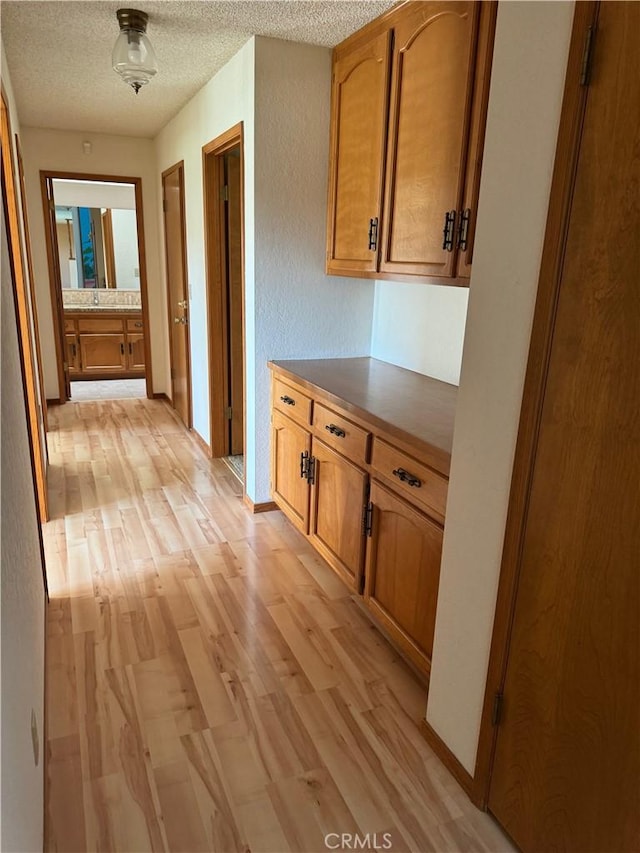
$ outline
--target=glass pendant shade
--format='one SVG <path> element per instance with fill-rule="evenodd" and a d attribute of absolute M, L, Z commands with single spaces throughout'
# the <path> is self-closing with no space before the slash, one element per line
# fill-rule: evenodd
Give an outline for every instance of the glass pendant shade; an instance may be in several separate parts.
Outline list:
<path fill-rule="evenodd" d="M 121 30 L 113 49 L 112 58 L 113 69 L 131 86 L 137 94 L 140 88 L 151 80 L 158 70 L 156 56 L 151 43 L 145 33 L 147 16 L 143 13 L 132 10 L 119 10 L 117 14 L 120 22 Z"/>

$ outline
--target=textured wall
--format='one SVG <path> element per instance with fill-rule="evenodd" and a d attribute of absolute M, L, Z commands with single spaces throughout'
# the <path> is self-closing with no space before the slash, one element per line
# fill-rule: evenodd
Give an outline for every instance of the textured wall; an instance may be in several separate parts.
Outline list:
<path fill-rule="evenodd" d="M 517 2 L 499 6 L 474 259 L 455 430 L 427 720 L 470 773 L 474 770 L 481 711 L 485 686 L 514 453 L 545 227 L 573 12 L 573 2 Z"/>
<path fill-rule="evenodd" d="M 255 284 L 254 302 L 255 330 L 253 348 L 248 347 L 247 387 L 249 406 L 254 403 L 255 473 L 249 468 L 247 490 L 254 501 L 269 500 L 269 376 L 267 360 L 369 355 L 373 305 L 373 282 L 324 275 L 328 163 L 331 60 L 330 49 L 256 37 Z"/>
<path fill-rule="evenodd" d="M 371 356 L 429 376 L 457 385 L 459 380 L 469 289 L 456 287 L 377 281 L 375 285 L 375 299 L 371 349 Z"/>
<path fill-rule="evenodd" d="M 35 851 L 43 848 L 43 785 L 44 647 L 44 589 L 37 526 L 36 508 L 27 435 L 27 424 L 20 365 L 15 311 L 5 228 L 4 213 L 0 209 L 1 328 L 2 364 L 1 434 L 1 645 L 2 649 L 1 702 L 1 773 L 2 777 L 1 804 L 2 823 L 0 846 L 5 851 Z M 39 766 L 35 765 L 31 741 L 31 714 L 36 718 L 40 743 Z"/>
<path fill-rule="evenodd" d="M 124 175 L 142 178 L 143 203 L 153 381 L 154 392 L 162 392 L 168 390 L 167 353 L 167 327 L 161 270 L 157 212 L 157 174 L 153 141 L 144 139 L 23 127 L 21 134 L 32 244 L 34 272 L 39 319 L 46 396 L 53 399 L 59 396 L 53 332 L 53 321 L 46 251 L 39 171 L 46 170 L 109 175 Z M 84 155 L 82 145 L 85 140 L 92 143 L 92 154 Z"/>

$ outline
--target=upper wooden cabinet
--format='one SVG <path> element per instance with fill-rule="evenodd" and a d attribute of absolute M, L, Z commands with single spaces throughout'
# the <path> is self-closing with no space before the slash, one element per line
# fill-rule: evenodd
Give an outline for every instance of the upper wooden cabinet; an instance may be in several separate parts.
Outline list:
<path fill-rule="evenodd" d="M 353 274 L 377 270 L 377 233 L 382 205 L 384 161 L 386 151 L 388 96 L 392 31 L 386 31 L 341 57 L 337 52 L 333 70 L 332 91 L 332 149 L 329 211 L 329 271 L 343 272 L 346 268 Z"/>
<path fill-rule="evenodd" d="M 467 285 L 470 272 L 486 112 L 496 4 L 467 2 L 408 2 L 379 19 L 337 47 L 334 54 L 327 260 L 327 272 L 334 274 Z"/>

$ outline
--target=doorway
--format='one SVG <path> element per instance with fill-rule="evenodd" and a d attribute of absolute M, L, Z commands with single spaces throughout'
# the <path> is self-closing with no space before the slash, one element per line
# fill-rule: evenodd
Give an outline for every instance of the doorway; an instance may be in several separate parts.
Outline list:
<path fill-rule="evenodd" d="M 211 450 L 213 456 L 223 458 L 237 477 L 244 483 L 244 213 L 243 171 L 244 159 L 242 124 L 238 124 L 203 148 L 203 160 L 208 299 L 209 303 L 209 337 Z"/>
<path fill-rule="evenodd" d="M 169 325 L 171 392 L 171 401 L 174 409 L 186 427 L 190 429 L 192 420 L 189 327 L 189 306 L 186 251 L 186 232 L 184 186 L 184 166 L 182 160 L 162 173 L 164 239 L 167 282 L 167 298 Z"/>
<path fill-rule="evenodd" d="M 145 246 L 142 213 L 142 190 L 140 178 L 54 172 L 40 172 L 52 300 L 60 401 L 112 398 L 126 385 L 127 396 L 152 395 Z"/>

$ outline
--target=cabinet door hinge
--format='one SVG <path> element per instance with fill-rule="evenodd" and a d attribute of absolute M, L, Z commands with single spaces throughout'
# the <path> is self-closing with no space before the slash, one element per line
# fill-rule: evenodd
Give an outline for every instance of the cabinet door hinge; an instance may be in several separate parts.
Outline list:
<path fill-rule="evenodd" d="M 594 35 L 594 26 L 590 25 L 587 29 L 584 45 L 581 69 L 580 84 L 582 86 L 588 86 L 590 81 L 591 64 Z"/>
<path fill-rule="evenodd" d="M 363 508 L 362 530 L 365 537 L 372 537 L 372 527 L 373 505 L 371 501 L 368 501 Z"/>
<path fill-rule="evenodd" d="M 455 223 L 457 214 L 456 210 L 446 211 L 445 216 L 443 230 L 443 240 L 442 249 L 445 251 L 452 252 L 454 247 Z"/>
<path fill-rule="evenodd" d="M 300 478 L 305 479 L 307 474 L 309 455 L 309 451 L 305 451 L 300 453 Z"/>
<path fill-rule="evenodd" d="M 225 410 L 225 417 L 228 421 L 232 419 L 232 407 L 226 407 Z"/>
<path fill-rule="evenodd" d="M 458 230 L 458 249 L 462 252 L 466 252 L 468 245 L 468 236 L 471 213 L 470 207 L 460 212 L 460 216 Z"/>
<path fill-rule="evenodd" d="M 308 460 L 307 470 L 306 474 L 306 478 L 309 485 L 313 485 L 315 482 L 316 458 L 311 455 Z"/>
<path fill-rule="evenodd" d="M 223 201 L 228 201 L 229 199 L 229 189 L 228 185 L 225 185 L 220 188 L 220 200 Z"/>
<path fill-rule="evenodd" d="M 503 693 L 497 690 L 494 696 L 494 700 L 492 714 L 492 726 L 497 726 L 501 723 L 503 700 Z"/>

